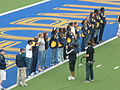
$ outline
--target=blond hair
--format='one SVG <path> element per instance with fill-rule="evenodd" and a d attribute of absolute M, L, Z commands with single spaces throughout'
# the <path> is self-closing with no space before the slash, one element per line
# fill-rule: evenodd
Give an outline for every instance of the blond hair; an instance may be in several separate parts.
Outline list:
<path fill-rule="evenodd" d="M 43 34 L 44 33 L 38 33 L 38 37 L 41 37 Z"/>

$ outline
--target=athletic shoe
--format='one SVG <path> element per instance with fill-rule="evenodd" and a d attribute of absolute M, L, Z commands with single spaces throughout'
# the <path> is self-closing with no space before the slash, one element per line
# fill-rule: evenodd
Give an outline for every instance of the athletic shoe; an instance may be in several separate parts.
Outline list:
<path fill-rule="evenodd" d="M 35 72 L 32 72 L 31 74 L 32 78 L 35 74 Z"/>
<path fill-rule="evenodd" d="M 29 84 L 24 84 L 25 87 L 29 86 L 27 85 Z"/>
<path fill-rule="evenodd" d="M 90 81 L 86 80 L 83 81 L 86 83 L 90 83 Z"/>
<path fill-rule="evenodd" d="M 37 74 L 40 72 L 38 71 L 34 72 Z"/>
<path fill-rule="evenodd" d="M 27 85 L 29 84 L 20 84 L 20 86 L 25 87 L 29 86 Z"/>
<path fill-rule="evenodd" d="M 93 82 L 95 80 L 90 80 Z"/>
<path fill-rule="evenodd" d="M 33 76 L 28 76 L 28 78 L 31 78 Z"/>
<path fill-rule="evenodd" d="M 68 75 L 68 80 L 75 80 L 75 77 L 69 76 Z"/>

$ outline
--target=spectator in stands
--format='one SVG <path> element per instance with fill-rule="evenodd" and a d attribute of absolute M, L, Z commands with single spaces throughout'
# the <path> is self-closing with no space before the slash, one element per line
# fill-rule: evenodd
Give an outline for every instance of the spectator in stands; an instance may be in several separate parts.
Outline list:
<path fill-rule="evenodd" d="M 6 69 L 5 71 L 7 63 L 5 61 L 5 56 L 4 58 L 5 51 L 2 49 L 0 49 L 0 90 L 5 90 L 5 89 L 2 85 L 3 81 L 7 80 L 6 79 Z"/>
<path fill-rule="evenodd" d="M 118 25 L 118 29 L 117 36 L 120 37 L 120 16 L 119 14 L 117 19 Z"/>
<path fill-rule="evenodd" d="M 32 60 L 32 55 L 33 57 L 32 50 L 32 42 L 33 44 L 32 40 L 28 40 L 28 44 L 26 46 L 26 59 L 27 71 L 27 76 L 30 77 L 31 72 Z"/>
<path fill-rule="evenodd" d="M 22 86 L 25 87 L 23 86 L 28 86 L 26 83 L 25 78 L 26 80 L 26 64 L 25 57 L 26 59 L 25 50 L 24 48 L 21 48 L 20 51 L 16 56 L 16 65 L 18 68 L 18 72 L 17 76 L 18 74 L 17 80 L 17 84 Z"/>
<path fill-rule="evenodd" d="M 45 56 L 45 43 L 43 33 L 39 33 L 38 36 L 39 37 L 38 40 L 39 49 L 38 52 L 38 71 L 43 71 L 45 68 L 45 61 L 46 63 Z"/>

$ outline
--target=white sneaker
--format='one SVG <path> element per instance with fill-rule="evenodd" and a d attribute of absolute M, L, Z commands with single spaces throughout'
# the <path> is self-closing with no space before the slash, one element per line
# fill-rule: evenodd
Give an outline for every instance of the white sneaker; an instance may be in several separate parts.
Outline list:
<path fill-rule="evenodd" d="M 68 80 L 75 80 L 75 77 L 69 76 L 68 75 Z"/>
<path fill-rule="evenodd" d="M 33 72 L 32 71 L 31 76 L 34 76 L 36 74 Z"/>
<path fill-rule="evenodd" d="M 90 83 L 90 81 L 86 80 L 83 81 L 86 83 Z"/>
<path fill-rule="evenodd" d="M 40 72 L 38 71 L 34 72 L 37 74 Z"/>
<path fill-rule="evenodd" d="M 31 78 L 33 76 L 28 76 L 28 78 Z"/>

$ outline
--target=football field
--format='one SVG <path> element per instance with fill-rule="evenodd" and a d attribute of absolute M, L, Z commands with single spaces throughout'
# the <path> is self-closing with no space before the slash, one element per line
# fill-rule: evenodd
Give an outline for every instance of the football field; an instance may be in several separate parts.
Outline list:
<path fill-rule="evenodd" d="M 85 78 L 85 66 L 76 67 L 76 69 L 78 68 L 77 72 L 76 73 L 76 80 L 74 81 L 69 81 L 68 82 L 67 77 L 69 74 L 68 69 L 69 71 L 68 64 L 69 63 L 66 63 L 50 71 L 43 74 L 44 75 L 39 76 L 36 78 L 28 82 L 29 86 L 29 87 L 19 87 L 12 89 L 15 90 L 119 90 L 120 88 L 120 84 L 119 86 L 120 80 L 119 78 L 120 74 L 120 50 L 119 52 L 120 39 L 116 39 L 106 44 L 95 49 L 96 54 L 95 57 L 95 61 L 96 61 L 94 65 L 95 81 L 90 83 L 84 83 L 83 81 Z M 78 75 L 77 73 L 78 71 Z M 77 63 L 78 65 L 78 62 Z"/>
<path fill-rule="evenodd" d="M 120 88 L 120 78 L 119 80 L 120 72 L 120 40 L 119 38 L 112 40 L 110 39 L 116 36 L 118 25 L 116 21 L 116 17 L 120 14 L 120 0 L 0 0 L 0 48 L 5 49 L 6 51 L 6 60 L 8 60 L 9 64 L 7 67 L 7 80 L 8 81 L 4 82 L 4 87 L 8 88 L 14 85 L 15 87 L 17 76 L 17 68 L 15 64 L 15 56 L 18 52 L 20 48 L 24 48 L 27 42 L 27 40 L 32 39 L 40 32 L 48 31 L 49 35 L 49 39 L 50 37 L 51 29 L 54 27 L 62 28 L 66 27 L 69 22 L 78 22 L 80 27 L 81 27 L 81 21 L 86 18 L 89 14 L 91 12 L 95 9 L 99 9 L 103 6 L 106 10 L 107 21 L 108 23 L 106 25 L 104 34 L 103 39 L 105 42 L 109 40 L 111 40 L 109 42 L 102 45 L 101 45 L 95 49 L 95 61 L 94 67 L 95 81 L 90 83 L 84 83 L 83 81 L 85 78 L 85 65 L 81 66 L 79 66 L 79 62 L 78 62 L 82 56 L 83 55 L 80 55 L 77 61 L 76 66 L 76 80 L 74 81 L 68 81 L 67 78 L 69 74 L 68 62 L 65 61 L 62 65 L 58 65 L 54 67 L 56 68 L 51 69 L 52 67 L 39 76 L 28 81 L 29 86 L 27 87 L 21 87 L 19 86 L 14 88 L 13 90 L 119 90 Z M 50 48 L 49 51 L 47 61 L 47 65 L 50 66 Z"/>

